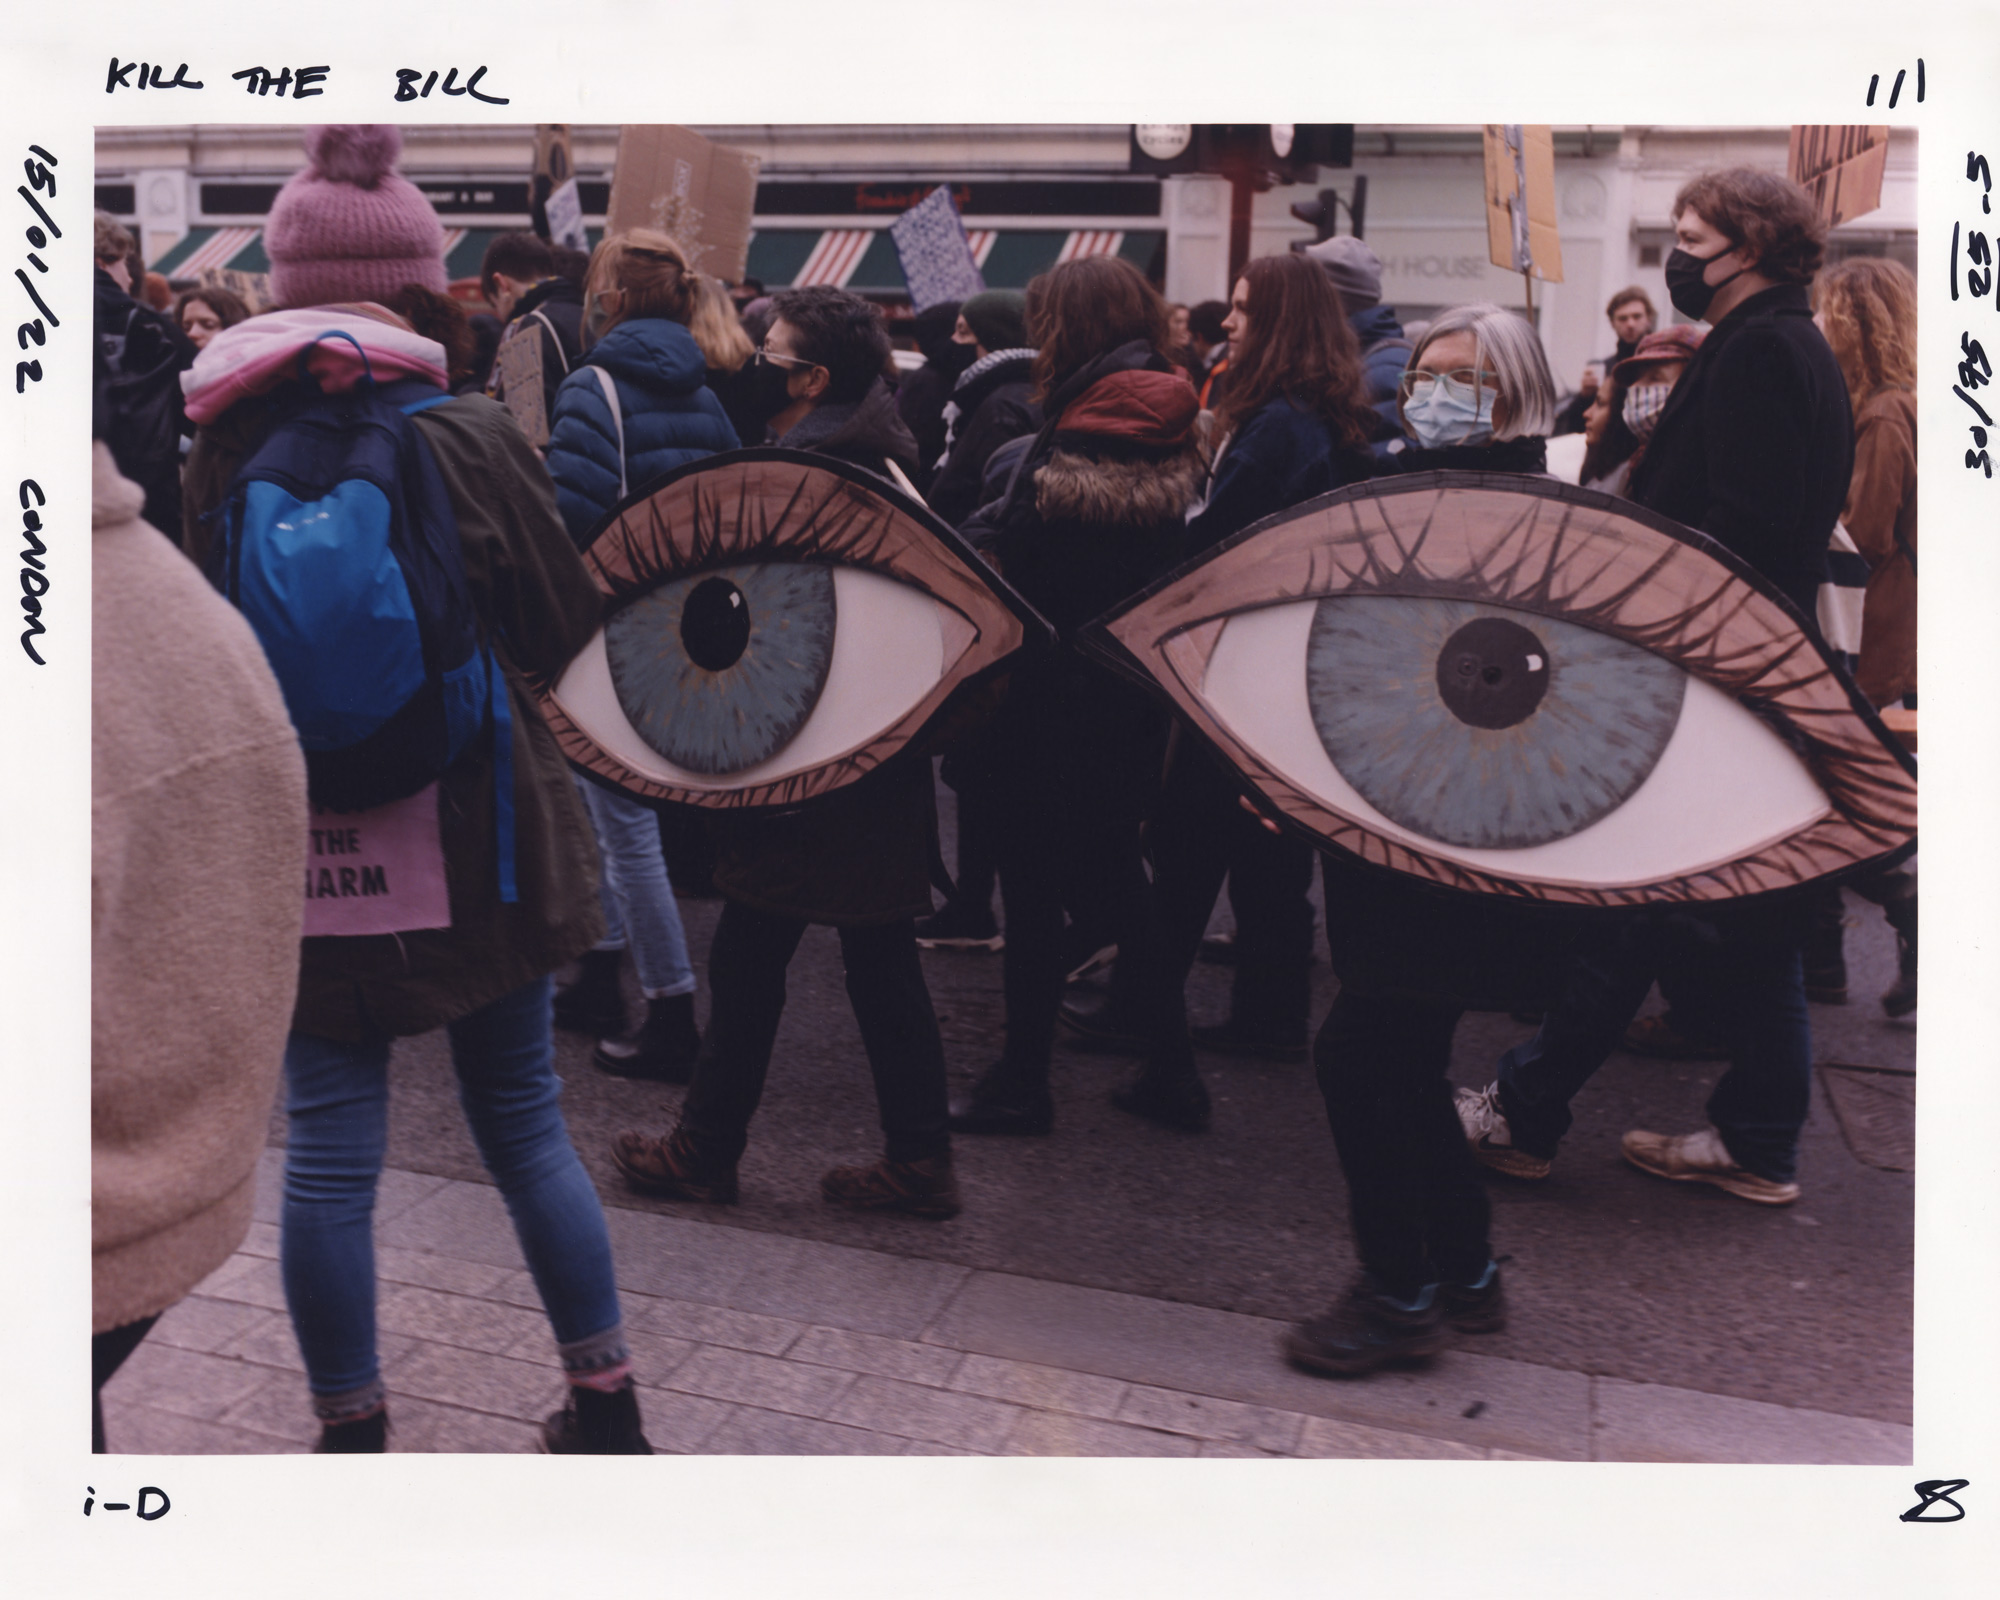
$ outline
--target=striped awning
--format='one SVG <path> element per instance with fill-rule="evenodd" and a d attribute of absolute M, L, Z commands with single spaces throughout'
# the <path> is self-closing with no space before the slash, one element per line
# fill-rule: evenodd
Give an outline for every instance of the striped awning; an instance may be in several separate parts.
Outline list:
<path fill-rule="evenodd" d="M 152 264 L 150 269 L 170 278 L 196 278 L 205 270 L 229 268 L 238 264 L 235 259 L 255 245 L 258 257 L 263 255 L 260 242 L 261 229 L 256 227 L 196 227 Z M 237 270 L 266 270 L 268 262 L 261 260 L 256 268 L 237 266 Z"/>
<path fill-rule="evenodd" d="M 896 294 L 907 292 L 899 260 L 887 229 L 780 229 L 757 230 L 750 242 L 746 272 L 769 288 L 823 284 L 865 292 Z M 987 285 L 996 288 L 1024 288 L 1032 278 L 1061 262 L 1097 255 L 1118 255 L 1147 271 L 1165 236 L 1159 231 L 1090 230 L 968 229 L 968 239 Z"/>

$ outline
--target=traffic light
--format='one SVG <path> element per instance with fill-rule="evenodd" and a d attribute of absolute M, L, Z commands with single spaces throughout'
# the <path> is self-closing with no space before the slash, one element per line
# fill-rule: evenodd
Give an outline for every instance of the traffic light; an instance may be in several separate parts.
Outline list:
<path fill-rule="evenodd" d="M 1129 171 L 1163 176 L 1195 172 L 1223 174 L 1261 190 L 1277 185 L 1313 181 L 1320 166 L 1348 167 L 1352 164 L 1353 124 L 1184 125 L 1130 125 Z"/>
<path fill-rule="evenodd" d="M 1344 207 L 1348 212 L 1353 235 L 1358 238 L 1363 236 L 1368 182 L 1366 175 L 1357 174 L 1353 179 L 1351 195 L 1344 197 L 1334 189 L 1321 189 L 1314 200 L 1295 203 L 1288 209 L 1294 217 L 1314 229 L 1314 244 L 1332 237 L 1338 232 L 1338 211 Z"/>

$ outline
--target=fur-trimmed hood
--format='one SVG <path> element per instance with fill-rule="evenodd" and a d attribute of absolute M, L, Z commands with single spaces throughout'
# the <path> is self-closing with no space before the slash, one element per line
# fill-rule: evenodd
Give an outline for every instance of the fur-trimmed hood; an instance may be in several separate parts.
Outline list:
<path fill-rule="evenodd" d="M 1035 475 L 1036 509 L 1045 521 L 1071 520 L 1110 526 L 1147 526 L 1181 520 L 1197 498 L 1205 468 L 1199 449 L 1192 442 L 1164 458 L 1129 454 L 1103 455 L 1059 447 Z"/>
<path fill-rule="evenodd" d="M 1194 425 L 1199 409 L 1192 387 L 1181 374 L 1127 369 L 1097 379 L 1064 407 L 1056 424 L 1049 458 L 1035 471 L 1036 509 L 1045 520 L 1073 520 L 1108 526 L 1150 526 L 1182 518 L 1198 496 L 1205 464 Z"/>

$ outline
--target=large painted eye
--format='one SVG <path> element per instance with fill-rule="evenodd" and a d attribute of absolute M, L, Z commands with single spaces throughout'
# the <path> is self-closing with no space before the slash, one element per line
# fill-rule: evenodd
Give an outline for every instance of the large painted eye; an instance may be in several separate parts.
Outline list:
<path fill-rule="evenodd" d="M 854 781 L 905 748 L 950 699 L 1048 629 L 950 530 L 878 479 L 825 457 L 767 448 L 712 457 L 656 480 L 613 510 L 586 547 L 585 562 L 613 603 L 605 625 L 543 697 L 544 713 L 573 764 L 641 799 L 725 809 L 794 805 Z"/>
<path fill-rule="evenodd" d="M 1711 541 L 1618 500 L 1540 480 L 1440 473 L 1381 481 L 1325 497 L 1248 531 L 1166 579 L 1086 631 L 1085 646 L 1160 687 L 1278 813 L 1326 844 L 1441 885 L 1555 902 L 1607 905 L 1718 899 L 1785 888 L 1891 854 L 1915 838 L 1915 768 L 1774 592 Z"/>

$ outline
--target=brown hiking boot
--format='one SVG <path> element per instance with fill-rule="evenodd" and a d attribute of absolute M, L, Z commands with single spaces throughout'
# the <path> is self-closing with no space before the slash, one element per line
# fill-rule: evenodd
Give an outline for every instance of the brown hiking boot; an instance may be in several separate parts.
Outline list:
<path fill-rule="evenodd" d="M 895 1162 L 884 1159 L 866 1167 L 839 1167 L 826 1172 L 821 1181 L 821 1194 L 827 1202 L 853 1210 L 896 1212 L 933 1220 L 946 1220 L 960 1213 L 961 1203 L 949 1155 L 916 1161 Z"/>
<path fill-rule="evenodd" d="M 643 1194 L 715 1204 L 735 1204 L 739 1198 L 735 1165 L 705 1159 L 685 1132 L 678 1127 L 666 1138 L 656 1138 L 628 1128 L 614 1137 L 611 1153 L 615 1164 L 629 1187 Z"/>

